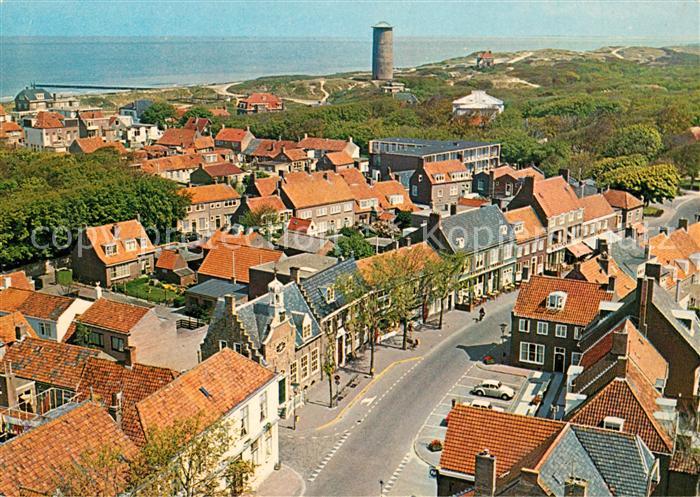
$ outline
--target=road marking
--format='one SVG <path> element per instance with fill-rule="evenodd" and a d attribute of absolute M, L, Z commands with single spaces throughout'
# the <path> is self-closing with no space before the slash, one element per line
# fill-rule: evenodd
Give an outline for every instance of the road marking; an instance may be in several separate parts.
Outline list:
<path fill-rule="evenodd" d="M 307 481 L 312 482 L 316 479 L 328 463 L 348 438 L 350 434 L 350 430 L 346 430 L 333 447 L 324 457 L 307 479 Z"/>
<path fill-rule="evenodd" d="M 411 451 L 409 450 L 405 455 L 398 466 L 389 479 L 385 484 L 382 490 L 382 494 L 386 492 L 387 493 L 391 490 L 400 476 L 411 456 Z"/>
<path fill-rule="evenodd" d="M 372 397 L 369 397 L 362 400 L 361 403 L 363 405 L 370 405 L 376 398 L 376 396 Z"/>

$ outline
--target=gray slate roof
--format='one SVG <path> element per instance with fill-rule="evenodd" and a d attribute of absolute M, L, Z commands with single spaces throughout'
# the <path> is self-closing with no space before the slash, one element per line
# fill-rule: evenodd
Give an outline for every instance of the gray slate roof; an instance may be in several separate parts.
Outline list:
<path fill-rule="evenodd" d="M 572 474 L 587 481 L 589 495 L 596 496 L 636 497 L 646 495 L 647 482 L 651 475 L 651 468 L 655 458 L 639 436 L 577 425 L 570 425 L 544 461 L 540 469 L 540 476 L 555 495 L 564 495 L 564 483 Z"/>
<path fill-rule="evenodd" d="M 255 266 L 253 266 L 254 269 L 271 273 L 275 271 L 279 274 L 289 276 L 291 267 L 296 267 L 300 269 L 301 274 L 305 277 L 310 274 L 320 271 L 332 266 L 337 263 L 338 259 L 334 257 L 319 255 L 311 253 L 303 253 L 290 256 L 275 262 L 270 262 Z"/>
<path fill-rule="evenodd" d="M 472 253 L 505 243 L 515 241 L 515 236 L 512 226 L 508 223 L 501 210 L 496 205 L 488 205 L 477 209 L 473 209 L 443 218 L 440 225 L 438 237 L 431 236 L 431 243 L 438 246 L 434 248 L 456 252 L 460 251 Z M 460 248 L 457 239 L 464 238 L 464 246 Z"/>
<path fill-rule="evenodd" d="M 319 319 L 323 319 L 338 309 L 342 308 L 346 302 L 344 296 L 341 292 L 335 291 L 335 300 L 331 302 L 326 301 L 326 289 L 334 285 L 341 276 L 356 274 L 358 270 L 354 258 L 350 258 L 316 274 L 301 282 L 301 286 L 305 296 L 315 314 Z"/>
<path fill-rule="evenodd" d="M 322 250 L 329 240 L 324 238 L 317 237 L 298 232 L 290 231 L 284 231 L 281 237 L 277 240 L 276 245 L 283 249 L 291 249 L 302 252 L 312 253 L 316 253 Z"/>
<path fill-rule="evenodd" d="M 269 326 L 273 318 L 273 309 L 270 304 L 270 294 L 268 293 L 237 307 L 236 313 L 241 323 L 252 339 L 256 348 L 260 347 L 269 334 Z M 302 321 L 305 314 L 311 318 L 311 336 L 305 341 L 309 342 L 321 334 L 321 329 L 310 308 L 296 283 L 290 282 L 283 286 L 283 294 L 284 306 L 286 314 L 291 317 L 296 329 L 296 345 L 301 346 L 305 342 L 302 337 Z M 215 320 L 220 319 L 224 311 L 224 302 L 220 301 L 217 305 L 214 315 Z"/>
<path fill-rule="evenodd" d="M 14 99 L 26 99 L 31 101 L 38 100 L 38 96 L 42 94 L 42 99 L 48 101 L 53 98 L 51 93 L 46 90 L 42 88 L 29 87 L 20 91 Z"/>
<path fill-rule="evenodd" d="M 646 262 L 645 253 L 644 249 L 640 247 L 630 238 L 624 238 L 617 242 L 610 244 L 610 254 L 615 262 L 626 274 L 635 279 L 637 278 L 637 269 Z"/>
<path fill-rule="evenodd" d="M 403 144 L 410 144 L 415 146 L 395 151 L 387 152 L 381 152 L 389 154 L 413 156 L 421 157 L 435 154 L 480 147 L 497 144 L 497 142 L 462 141 L 460 140 L 451 141 L 431 140 L 408 138 L 390 137 L 376 140 L 376 141 Z"/>
<path fill-rule="evenodd" d="M 223 297 L 228 294 L 238 294 L 247 295 L 247 285 L 237 284 L 218 279 L 211 279 L 189 288 L 184 293 L 218 299 Z"/>

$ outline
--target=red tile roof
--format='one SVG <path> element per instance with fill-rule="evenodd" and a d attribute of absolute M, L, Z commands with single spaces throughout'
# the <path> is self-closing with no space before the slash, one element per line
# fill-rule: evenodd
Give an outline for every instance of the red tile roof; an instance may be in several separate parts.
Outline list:
<path fill-rule="evenodd" d="M 281 198 L 277 195 L 269 195 L 271 196 L 259 197 L 252 197 L 247 199 L 247 203 L 248 207 L 252 212 L 256 212 L 263 208 L 270 208 L 274 209 L 278 213 L 289 210 L 284 204 Z"/>
<path fill-rule="evenodd" d="M 34 290 L 34 285 L 29 279 L 24 271 L 15 271 L 10 273 L 0 274 L 0 286 L 5 286 L 5 278 L 10 278 L 10 287 L 26 290 Z"/>
<path fill-rule="evenodd" d="M 312 224 L 312 219 L 304 219 L 293 217 L 291 217 L 287 226 L 287 230 L 299 232 L 303 233 L 307 233 Z"/>
<path fill-rule="evenodd" d="M 308 159 L 307 152 L 302 149 L 298 148 L 292 148 L 282 147 L 280 153 L 277 157 L 278 161 L 284 158 L 290 161 L 300 161 Z"/>
<path fill-rule="evenodd" d="M 156 263 L 155 267 L 160 269 L 169 270 L 173 270 L 177 268 L 182 257 L 177 250 L 163 249 L 160 254 Z"/>
<path fill-rule="evenodd" d="M 259 196 L 268 196 L 274 194 L 277 190 L 280 179 L 277 175 L 264 178 L 254 178 L 253 185 L 255 189 Z"/>
<path fill-rule="evenodd" d="M 286 140 L 281 140 L 261 139 L 256 149 L 248 155 L 252 156 L 250 157 L 271 159 L 277 156 L 281 153 L 282 147 L 291 148 L 289 149 L 296 148 L 295 142 Z"/>
<path fill-rule="evenodd" d="M 101 328 L 125 334 L 129 334 L 132 330 L 146 315 L 150 310 L 150 308 L 109 300 L 101 298 L 96 301 L 84 312 L 76 318 L 76 322 Z"/>
<path fill-rule="evenodd" d="M 204 164 L 203 168 L 211 177 L 216 178 L 233 176 L 243 174 L 243 171 L 237 166 L 231 163 L 225 162 L 215 164 L 205 165 Z"/>
<path fill-rule="evenodd" d="M 445 182 L 462 180 L 466 180 L 466 177 L 460 179 L 453 176 L 456 173 L 467 173 L 467 167 L 459 160 L 454 160 L 449 160 L 424 163 L 423 168 L 428 177 L 428 180 L 432 183 L 438 182 L 435 175 L 442 174 L 445 178 L 440 182 Z"/>
<path fill-rule="evenodd" d="M 653 414 L 659 409 L 655 401 L 663 396 L 647 381 L 637 382 L 623 378 L 616 378 L 577 408 L 569 418 L 569 421 L 579 424 L 596 427 L 602 427 L 604 418 L 608 416 L 614 416 L 624 419 L 623 432 L 639 435 L 651 451 L 658 453 L 671 454 L 673 450 L 673 440 Z"/>
<path fill-rule="evenodd" d="M 170 369 L 140 364 L 135 364 L 127 368 L 113 361 L 96 358 L 90 358 L 85 367 L 77 390 L 80 399 L 91 399 L 99 402 L 108 407 L 112 405 L 113 395 L 121 393 L 122 418 L 121 427 L 125 434 L 137 445 L 141 446 L 146 442 L 145 434 L 136 409 L 136 403 L 142 400 L 171 382 L 178 376 L 177 372 Z"/>
<path fill-rule="evenodd" d="M 216 141 L 223 141 L 227 142 L 240 143 L 245 137 L 248 130 L 244 129 L 236 128 L 222 128 L 217 134 L 215 138 Z"/>
<path fill-rule="evenodd" d="M 311 173 L 300 172 L 290 173 L 284 176 L 281 188 L 296 210 L 305 208 L 349 201 L 354 201 L 355 197 L 347 184 L 340 175 L 327 171 Z"/>
<path fill-rule="evenodd" d="M 270 108 L 277 108 L 282 106 L 282 102 L 280 98 L 270 93 L 251 93 L 250 95 L 244 98 L 239 99 L 239 104 L 244 103 L 247 107 L 251 107 L 255 105 L 264 105 Z"/>
<path fill-rule="evenodd" d="M 47 340 L 35 338 L 26 338 L 21 341 L 13 343 L 7 350 L 2 360 L 12 365 L 13 372 L 19 377 L 32 380 L 52 386 L 75 390 L 79 382 L 86 363 L 90 357 L 97 357 L 99 352 L 93 349 Z"/>
<path fill-rule="evenodd" d="M 559 434 L 566 425 L 562 422 L 528 416 L 497 412 L 459 404 L 450 411 L 447 431 L 440 460 L 440 468 L 469 475 L 475 475 L 475 456 L 486 448 L 496 459 L 496 469 L 497 477 L 509 471 L 524 457 Z"/>
<path fill-rule="evenodd" d="M 401 211 L 407 211 L 412 212 L 420 209 L 412 202 L 408 193 L 401 183 L 395 180 L 388 180 L 374 183 L 370 188 L 379 195 L 380 207 L 384 209 L 397 209 Z M 390 202 L 390 198 L 396 196 L 402 196 L 402 202 L 397 204 Z"/>
<path fill-rule="evenodd" d="M 609 204 L 613 207 L 625 210 L 643 207 L 643 202 L 626 191 L 616 190 L 606 190 L 603 194 Z"/>
<path fill-rule="evenodd" d="M 618 299 L 622 299 L 636 288 L 636 280 L 631 277 L 619 268 L 612 258 L 607 259 L 607 271 L 604 270 L 604 259 L 599 255 L 581 263 L 579 271 L 586 281 L 603 285 L 608 283 L 610 276 L 615 277 L 615 294 Z"/>
<path fill-rule="evenodd" d="M 197 131 L 193 129 L 175 128 L 170 128 L 165 130 L 164 134 L 161 137 L 155 144 L 171 147 L 191 148 L 194 147 L 194 143 Z"/>
<path fill-rule="evenodd" d="M 11 287 L 7 289 L 0 291 L 0 312 L 4 312 L 8 313 L 18 311 L 27 317 L 46 320 L 55 321 L 63 314 L 74 301 L 74 299 L 67 297 L 59 296 Z"/>
<path fill-rule="evenodd" d="M 488 200 L 480 198 L 468 198 L 460 197 L 456 203 L 461 206 L 472 207 L 480 207 L 484 205 L 488 204 Z"/>
<path fill-rule="evenodd" d="M 526 206 L 520 208 L 505 212 L 504 215 L 507 221 L 515 227 L 514 229 L 517 242 L 522 242 L 546 236 L 546 230 L 540 221 L 534 209 L 530 206 Z M 521 225 L 523 228 L 516 228 Z"/>
<path fill-rule="evenodd" d="M 193 154 L 176 155 L 145 160 L 141 164 L 141 170 L 150 174 L 160 174 L 169 171 L 186 170 L 190 169 L 191 170 L 197 169 L 200 165 L 204 165 L 204 159 L 200 154 L 192 153 Z"/>
<path fill-rule="evenodd" d="M 184 188 L 178 191 L 182 194 L 191 198 L 191 204 L 196 204 L 218 202 L 229 200 L 235 200 L 240 198 L 240 194 L 235 189 L 229 185 L 224 183 L 218 183 L 216 184 L 206 185 Z"/>
<path fill-rule="evenodd" d="M 522 284 L 513 312 L 518 317 L 583 326 L 587 326 L 597 316 L 600 302 L 612 300 L 613 294 L 607 291 L 597 284 L 578 280 L 566 279 L 544 276 L 533 276 L 530 281 Z M 564 308 L 560 310 L 547 309 L 547 299 L 550 294 L 557 291 L 565 292 L 567 296 Z"/>
<path fill-rule="evenodd" d="M 37 338 L 36 334 L 29 323 L 22 314 L 21 312 L 13 312 L 11 313 L 0 317 L 0 345 L 5 345 L 16 341 L 16 329 L 19 327 L 23 336 L 29 336 L 33 338 Z"/>
<path fill-rule="evenodd" d="M 254 247 L 242 246 L 226 247 L 222 246 L 220 247 L 211 249 L 206 256 L 199 269 L 198 274 L 226 280 L 234 280 L 240 283 L 249 283 L 249 268 L 264 263 L 278 261 L 284 254 L 279 251 Z"/>
<path fill-rule="evenodd" d="M 408 270 L 415 271 L 421 271 L 429 260 L 435 261 L 439 259 L 437 252 L 426 242 L 422 242 L 389 251 L 361 259 L 356 262 L 357 268 L 360 273 L 365 280 L 372 280 L 377 273 L 382 271 L 382 265 L 386 264 L 393 259 L 395 262 L 390 265 L 400 264 Z"/>
<path fill-rule="evenodd" d="M 354 165 L 354 159 L 344 151 L 342 150 L 337 152 L 330 152 L 325 154 L 326 159 L 335 166 Z"/>
<path fill-rule="evenodd" d="M 313 137 L 308 137 L 308 136 L 296 143 L 298 147 L 308 150 L 316 150 L 328 152 L 339 152 L 345 150 L 349 142 L 344 140 Z"/>
<path fill-rule="evenodd" d="M 63 122 L 64 118 L 62 115 L 55 112 L 39 111 L 36 116 L 36 120 L 32 128 L 39 129 L 46 129 L 63 128 L 64 126 Z"/>
<path fill-rule="evenodd" d="M 201 151 L 207 149 L 213 149 L 215 146 L 215 142 L 211 136 L 204 136 L 195 138 L 192 148 L 196 151 Z"/>
<path fill-rule="evenodd" d="M 182 128 L 187 129 L 191 129 L 196 130 L 200 133 L 203 133 L 206 128 L 211 122 L 206 118 L 190 117 Z"/>
<path fill-rule="evenodd" d="M 111 142 L 105 141 L 102 137 L 96 136 L 95 137 L 81 138 L 77 138 L 73 141 L 83 153 L 89 154 L 104 148 L 112 148 L 121 154 L 126 154 L 127 152 L 124 146 L 121 142 Z"/>
<path fill-rule="evenodd" d="M 16 133 L 23 136 L 23 128 L 15 122 L 11 121 L 0 122 L 0 139 L 5 139 L 9 138 L 8 134 Z"/>
<path fill-rule="evenodd" d="M 85 233 L 97 257 L 106 265 L 112 265 L 137 260 L 139 256 L 156 251 L 139 220 L 134 219 L 106 225 L 87 228 Z M 117 252 L 112 255 L 106 255 L 104 245 L 116 244 Z M 136 248 L 128 251 L 125 241 L 136 240 Z"/>
<path fill-rule="evenodd" d="M 267 248 L 272 246 L 259 232 L 253 232 L 246 234 L 232 234 L 221 231 L 217 231 L 205 242 L 199 245 L 205 250 L 221 247 L 226 247 L 230 248 L 238 246 L 245 246 Z"/>
<path fill-rule="evenodd" d="M 92 120 L 93 119 L 101 119 L 105 117 L 103 112 L 101 111 L 81 111 L 78 116 L 82 119 Z"/>
<path fill-rule="evenodd" d="M 199 416 L 205 428 L 219 419 L 274 379 L 274 374 L 259 364 L 227 348 L 220 351 L 156 392 L 137 403 L 136 407 L 143 427 L 147 434 L 150 429 L 170 426 L 179 420 L 184 420 Z"/>
<path fill-rule="evenodd" d="M 532 167 L 528 167 L 520 169 L 514 169 L 513 167 L 506 165 L 493 169 L 493 175 L 494 179 L 507 175 L 515 179 L 519 179 L 532 176 L 537 181 L 545 179 L 544 175 Z"/>
<path fill-rule="evenodd" d="M 602 194 L 597 194 L 581 198 L 580 202 L 584 209 L 584 221 L 589 221 L 614 215 L 614 211 L 606 199 Z"/>
<path fill-rule="evenodd" d="M 97 455 L 103 450 L 107 449 L 121 455 L 127 460 L 136 456 L 138 450 L 134 445 L 118 427 L 106 411 L 96 403 L 87 402 L 58 417 L 0 445 L 0 465 L 3 469 L 0 473 L 0 494 L 10 496 L 24 496 L 55 495 L 58 487 L 62 485 L 61 476 L 76 469 L 75 463 L 87 455 Z M 117 495 L 124 487 L 124 478 L 128 469 L 126 461 L 118 471 L 124 470 L 124 474 L 116 474 L 114 479 L 96 477 L 92 491 L 96 495 Z"/>
<path fill-rule="evenodd" d="M 225 108 L 214 108 L 210 109 L 210 111 L 214 117 L 229 117 L 230 115 L 229 111 Z"/>
<path fill-rule="evenodd" d="M 540 205 L 547 217 L 558 215 L 582 208 L 581 202 L 568 182 L 561 175 L 543 180 L 534 182 L 533 192 L 535 201 Z"/>

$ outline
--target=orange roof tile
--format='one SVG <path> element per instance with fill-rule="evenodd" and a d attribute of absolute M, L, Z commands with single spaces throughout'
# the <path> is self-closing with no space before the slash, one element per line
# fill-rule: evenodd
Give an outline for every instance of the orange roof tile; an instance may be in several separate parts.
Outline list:
<path fill-rule="evenodd" d="M 573 189 L 565 179 L 560 176 L 554 177 L 539 181 L 535 181 L 533 188 L 534 198 L 541 207 L 547 217 L 558 215 L 582 208 L 582 204 Z"/>
<path fill-rule="evenodd" d="M 290 148 L 282 147 L 278 158 L 283 157 L 290 161 L 299 161 L 308 159 L 308 155 L 303 149 L 297 148 Z"/>
<path fill-rule="evenodd" d="M 282 105 L 282 102 L 280 98 L 270 93 L 251 93 L 250 95 L 244 98 L 239 99 L 239 103 L 244 103 L 248 106 L 259 105 L 265 105 L 272 108 L 278 107 Z"/>
<path fill-rule="evenodd" d="M 20 311 L 25 317 L 55 321 L 63 314 L 74 301 L 74 299 L 67 297 L 59 296 L 11 287 L 0 292 L 0 312 L 11 312 Z"/>
<path fill-rule="evenodd" d="M 234 128 L 222 128 L 217 134 L 215 138 L 216 141 L 221 141 L 239 143 L 245 138 L 247 131 L 246 129 Z"/>
<path fill-rule="evenodd" d="M 259 196 L 269 196 L 275 194 L 277 190 L 280 179 L 277 175 L 264 178 L 254 178 L 253 185 Z"/>
<path fill-rule="evenodd" d="M 205 136 L 201 137 L 196 137 L 192 146 L 196 151 L 207 149 L 213 149 L 215 146 L 214 139 L 210 136 Z M 190 148 L 189 146 L 185 148 Z"/>
<path fill-rule="evenodd" d="M 214 117 L 229 117 L 230 115 L 229 111 L 227 109 L 223 108 L 211 108 L 210 111 Z"/>
<path fill-rule="evenodd" d="M 519 179 L 527 177 L 534 177 L 536 181 L 545 179 L 544 175 L 532 167 L 528 167 L 520 169 L 514 169 L 513 167 L 506 165 L 497 168 L 493 170 L 494 179 L 507 175 L 515 179 Z"/>
<path fill-rule="evenodd" d="M 292 149 L 296 147 L 295 142 L 287 140 L 260 139 L 257 147 L 250 155 L 257 158 L 266 158 L 271 159 L 279 155 L 283 147 Z"/>
<path fill-rule="evenodd" d="M 37 338 L 36 334 L 29 323 L 22 314 L 21 312 L 14 312 L 0 317 L 0 345 L 5 345 L 17 341 L 16 330 L 19 327 L 23 336 L 29 336 L 33 338 Z"/>
<path fill-rule="evenodd" d="M 278 213 L 288 210 L 288 209 L 284 204 L 279 196 L 280 195 L 269 195 L 271 196 L 259 197 L 252 197 L 247 199 L 247 203 L 248 207 L 252 212 L 256 212 L 263 208 L 270 208 L 274 209 Z"/>
<path fill-rule="evenodd" d="M 216 202 L 239 199 L 240 195 L 234 188 L 227 184 L 221 183 L 206 185 L 184 188 L 178 191 L 180 193 L 191 198 L 191 204 L 196 204 Z"/>
<path fill-rule="evenodd" d="M 385 181 L 379 181 L 373 184 L 371 187 L 373 191 L 379 194 L 380 206 L 384 209 L 397 209 L 401 211 L 406 211 L 413 212 L 420 209 L 412 202 L 408 193 L 401 183 L 395 180 L 387 180 Z M 390 198 L 399 195 L 403 198 L 401 203 L 391 203 Z"/>
<path fill-rule="evenodd" d="M 339 152 L 344 150 L 347 146 L 348 142 L 344 140 L 313 137 L 309 137 L 307 136 L 297 143 L 298 147 L 309 150 L 316 150 L 328 152 Z"/>
<path fill-rule="evenodd" d="M 87 120 L 96 119 L 100 119 L 105 117 L 103 112 L 101 111 L 81 111 L 78 116 L 82 119 L 89 119 Z"/>
<path fill-rule="evenodd" d="M 625 191 L 617 190 L 608 190 L 603 193 L 603 195 L 612 207 L 627 210 L 642 207 L 643 205 L 642 201 Z"/>
<path fill-rule="evenodd" d="M 63 122 L 64 118 L 62 115 L 55 112 L 39 111 L 36 116 L 36 120 L 32 128 L 39 129 L 44 129 L 63 128 L 64 126 Z"/>
<path fill-rule="evenodd" d="M 160 254 L 156 263 L 155 267 L 161 269 L 169 270 L 173 270 L 177 268 L 179 263 L 182 258 L 180 254 L 177 250 L 163 249 Z"/>
<path fill-rule="evenodd" d="M 52 386 L 75 390 L 80 380 L 84 366 L 89 358 L 98 356 L 99 351 L 83 347 L 47 340 L 35 338 L 26 338 L 21 341 L 15 342 L 9 346 L 2 360 L 12 365 L 13 372 L 19 377 L 32 380 Z"/>
<path fill-rule="evenodd" d="M 391 264 L 392 258 L 408 270 L 409 268 L 413 271 L 419 271 L 423 269 L 428 260 L 437 260 L 439 257 L 436 251 L 426 242 L 422 242 L 389 251 L 355 261 L 358 270 L 364 279 L 370 281 L 377 272 L 381 272 L 384 264 Z"/>
<path fill-rule="evenodd" d="M 221 231 L 217 231 L 205 242 L 199 245 L 205 250 L 209 250 L 214 248 L 225 247 L 245 246 L 265 248 L 272 245 L 258 232 L 253 232 L 246 234 L 232 234 Z"/>
<path fill-rule="evenodd" d="M 614 211 L 606 199 L 602 194 L 597 194 L 595 195 L 587 196 L 580 199 L 580 202 L 584 209 L 584 221 L 589 221 L 613 215 Z"/>
<path fill-rule="evenodd" d="M 486 448 L 496 459 L 497 477 L 509 471 L 524 457 L 540 446 L 560 433 L 566 425 L 562 422 L 540 418 L 492 411 L 459 404 L 449 412 L 448 426 L 440 461 L 440 468 L 469 475 L 475 475 L 475 456 Z"/>
<path fill-rule="evenodd" d="M 10 278 L 10 287 L 26 290 L 34 290 L 34 285 L 29 279 L 24 271 L 15 271 L 10 273 L 0 274 L 0 284 L 4 286 L 6 278 Z"/>
<path fill-rule="evenodd" d="M 124 146 L 121 142 L 115 142 L 105 141 L 102 137 L 96 136 L 95 137 L 81 138 L 77 138 L 73 141 L 80 149 L 84 153 L 88 154 L 104 148 L 113 148 L 121 154 L 126 154 L 126 150 Z"/>
<path fill-rule="evenodd" d="M 193 148 L 197 131 L 194 129 L 174 128 L 170 128 L 165 130 L 163 134 L 156 144 L 170 147 Z"/>
<path fill-rule="evenodd" d="M 259 364 L 227 348 L 225 348 L 174 380 L 164 387 L 137 403 L 136 407 L 143 427 L 147 434 L 150 429 L 170 426 L 177 421 L 202 416 L 203 429 L 212 424 L 274 379 L 274 374 Z"/>
<path fill-rule="evenodd" d="M 586 281 L 602 285 L 607 284 L 611 276 L 615 277 L 615 294 L 618 299 L 622 299 L 636 288 L 636 280 L 631 277 L 619 268 L 613 259 L 609 258 L 607 262 L 608 266 L 607 273 L 604 269 L 604 260 L 602 254 L 581 263 L 579 271 Z"/>
<path fill-rule="evenodd" d="M 344 151 L 342 150 L 337 152 L 330 152 L 325 154 L 325 156 L 331 164 L 335 166 L 352 165 L 354 164 L 354 159 Z"/>
<path fill-rule="evenodd" d="M 467 173 L 467 167 L 459 160 L 453 159 L 455 160 L 449 160 L 424 163 L 423 168 L 427 175 L 430 182 L 433 183 L 439 182 L 436 179 L 436 175 L 441 174 L 446 178 L 442 181 L 455 181 L 467 178 L 458 178 L 452 177 L 454 173 Z"/>
<path fill-rule="evenodd" d="M 303 233 L 307 233 L 312 224 L 312 219 L 304 219 L 293 217 L 291 217 L 287 226 L 287 230 L 291 231 L 295 231 Z"/>
<path fill-rule="evenodd" d="M 612 300 L 613 295 L 602 288 L 597 284 L 578 280 L 557 278 L 544 276 L 534 276 L 522 285 L 513 310 L 514 315 L 521 317 L 561 323 L 566 323 L 581 326 L 587 326 L 597 315 L 600 302 Z M 550 294 L 557 291 L 561 291 L 567 294 L 566 302 L 564 308 L 560 310 L 547 309 L 547 299 Z"/>
<path fill-rule="evenodd" d="M 488 199 L 478 198 L 470 198 L 460 197 L 457 201 L 457 205 L 468 207 L 480 207 L 489 203 Z"/>
<path fill-rule="evenodd" d="M 353 201 L 355 198 L 353 193 L 340 175 L 332 172 L 327 171 L 314 173 L 296 172 L 285 175 L 281 186 L 282 190 L 289 199 L 295 209 L 299 209 L 348 201 Z"/>
<path fill-rule="evenodd" d="M 0 123 L 0 139 L 4 139 L 8 138 L 8 134 L 16 133 L 23 136 L 23 129 L 20 125 L 15 122 L 11 121 L 5 121 Z"/>
<path fill-rule="evenodd" d="M 169 171 L 186 170 L 191 169 L 193 170 L 204 164 L 204 160 L 200 154 L 185 154 L 183 155 L 176 155 L 145 160 L 145 161 L 141 163 L 141 169 L 150 174 L 160 174 Z"/>
<path fill-rule="evenodd" d="M 507 221 L 514 226 L 514 230 L 517 242 L 527 241 L 545 236 L 546 230 L 533 208 L 530 206 L 527 206 L 505 212 L 504 215 Z"/>
<path fill-rule="evenodd" d="M 226 177 L 243 174 L 243 170 L 237 166 L 231 163 L 225 162 L 220 163 L 205 165 L 204 164 L 203 168 L 212 178 Z"/>
<path fill-rule="evenodd" d="M 93 249 L 100 260 L 106 265 L 111 265 L 125 262 L 135 260 L 141 255 L 151 253 L 156 251 L 148 237 L 144 228 L 138 220 L 134 219 L 101 226 L 86 228 L 85 233 Z M 104 246 L 112 244 L 116 245 L 116 252 L 112 255 L 106 255 Z M 128 251 L 126 241 L 136 241 L 135 248 Z"/>
<path fill-rule="evenodd" d="M 165 368 L 145 365 L 136 363 L 127 368 L 113 361 L 97 358 L 89 358 L 86 364 L 77 390 L 80 399 L 90 399 L 98 401 L 107 407 L 112 405 L 112 395 L 121 393 L 122 418 L 121 427 L 125 434 L 137 445 L 142 446 L 146 441 L 145 434 L 136 409 L 137 403 L 158 390 L 168 384 L 178 376 L 178 372 Z"/>
<path fill-rule="evenodd" d="M 284 254 L 279 251 L 254 247 L 242 246 L 227 247 L 221 246 L 210 250 L 201 265 L 198 272 L 199 274 L 227 280 L 234 280 L 240 283 L 249 283 L 249 268 L 258 265 L 269 262 L 277 262 Z"/>
<path fill-rule="evenodd" d="M 0 494 L 11 496 L 46 495 L 55 495 L 58 487 L 62 484 L 61 475 L 74 468 L 75 463 L 85 456 L 91 454 L 96 455 L 106 448 L 121 455 L 127 460 L 136 456 L 137 449 L 102 407 L 92 402 L 87 402 L 58 417 L 0 445 L 0 467 L 4 468 L 0 473 Z M 118 495 L 125 485 L 124 478 L 129 467 L 125 461 L 121 468 L 125 474 L 114 475 L 113 479 L 95 478 L 94 493 L 98 495 Z"/>
<path fill-rule="evenodd" d="M 149 312 L 150 308 L 110 300 L 101 298 L 96 301 L 84 312 L 76 318 L 76 322 L 126 334 L 129 334 L 132 330 L 145 316 Z"/>

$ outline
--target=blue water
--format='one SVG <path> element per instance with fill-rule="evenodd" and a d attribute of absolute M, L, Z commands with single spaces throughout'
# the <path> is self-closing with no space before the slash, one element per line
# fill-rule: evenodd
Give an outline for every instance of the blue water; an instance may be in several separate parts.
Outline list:
<path fill-rule="evenodd" d="M 371 39 L 257 38 L 101 38 L 79 37 L 51 38 L 4 38 L 0 40 L 0 98 L 11 97 L 31 82 L 43 83 L 156 86 L 237 81 L 268 75 L 287 74 L 321 75 L 347 71 L 370 70 Z M 478 50 L 509 51 L 555 48 L 578 50 L 589 50 L 608 45 L 635 45 L 660 46 L 683 43 L 682 40 L 575 38 L 431 38 L 396 38 L 394 49 L 395 66 L 406 67 L 466 55 Z"/>

